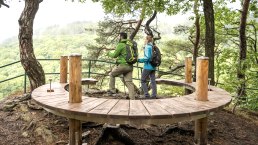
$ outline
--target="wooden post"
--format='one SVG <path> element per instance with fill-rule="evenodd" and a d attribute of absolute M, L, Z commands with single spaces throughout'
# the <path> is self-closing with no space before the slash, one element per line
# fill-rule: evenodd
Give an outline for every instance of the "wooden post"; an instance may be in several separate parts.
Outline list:
<path fill-rule="evenodd" d="M 192 83 L 192 57 L 185 57 L 185 83 Z"/>
<path fill-rule="evenodd" d="M 198 101 L 208 101 L 208 63 L 209 58 L 207 57 L 198 57 L 197 60 L 197 71 L 196 76 L 197 80 L 196 91 L 196 98 L 194 98 Z M 207 145 L 208 140 L 207 139 L 207 131 L 208 121 L 208 117 L 204 117 L 206 118 L 203 118 L 195 120 L 195 130 L 194 141 L 196 145 Z"/>
<path fill-rule="evenodd" d="M 208 101 L 208 69 L 209 61 L 208 63 L 209 58 L 207 57 L 198 57 L 197 60 L 197 68 L 196 79 L 197 77 L 196 84 L 196 100 L 201 101 Z"/>
<path fill-rule="evenodd" d="M 82 102 L 82 94 L 81 77 L 81 55 L 79 54 L 71 54 L 69 58 L 69 103 L 78 103 Z"/>
<path fill-rule="evenodd" d="M 81 55 L 79 54 L 73 54 L 69 56 L 69 103 L 78 103 L 82 102 L 82 95 L 81 76 Z M 70 119 L 69 120 L 69 145 L 81 145 L 82 143 L 82 127 L 81 122 L 80 120 Z"/>
<path fill-rule="evenodd" d="M 209 117 L 204 117 L 206 118 L 203 118 L 195 120 L 195 128 L 194 141 L 195 145 L 207 145 L 208 141 L 207 136 L 208 118 Z"/>
<path fill-rule="evenodd" d="M 60 61 L 60 83 L 67 83 L 67 78 L 68 64 L 68 56 L 61 56 Z"/>
<path fill-rule="evenodd" d="M 192 83 L 192 57 L 185 57 L 185 83 Z M 192 91 L 188 89 L 185 88 L 185 95 L 193 93 L 192 92 Z"/>
<path fill-rule="evenodd" d="M 82 128 L 81 121 L 73 119 L 69 119 L 69 145 L 82 145 Z"/>

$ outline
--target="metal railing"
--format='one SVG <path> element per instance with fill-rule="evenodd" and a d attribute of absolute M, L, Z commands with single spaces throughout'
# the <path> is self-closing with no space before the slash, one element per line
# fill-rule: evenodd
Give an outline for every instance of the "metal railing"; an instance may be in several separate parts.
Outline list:
<path fill-rule="evenodd" d="M 115 62 L 103 60 L 91 59 L 82 59 L 82 62 L 87 61 L 88 61 L 88 66 L 87 66 L 88 71 L 84 72 L 81 73 L 84 74 L 85 74 L 90 78 L 92 74 L 97 75 L 109 76 L 107 74 L 103 73 L 96 72 L 92 72 L 92 65 L 93 61 L 94 63 L 98 62 L 105 63 L 112 65 L 116 64 Z M 4 79 L 5 80 L 0 80 L 0 84 L 6 82 L 22 77 L 24 77 L 23 88 L 25 94 L 27 91 L 27 76 L 25 71 L 23 71 L 23 74 L 20 74 L 16 76 Z M 20 61 L 16 61 L 2 66 L 0 66 L 0 71 L 1 73 L 1 69 L 5 69 L 5 68 L 10 66 L 15 65 L 18 63 L 20 63 Z M 138 77 L 136 78 L 132 78 L 135 80 L 140 80 L 140 71 L 141 73 L 143 68 L 138 66 L 138 62 L 135 66 L 133 67 L 138 69 Z M 182 77 L 184 75 L 180 75 L 169 72 L 165 72 L 163 71 L 157 70 L 158 74 L 160 71 L 161 73 L 173 75 L 180 76 Z M 36 59 L 39 61 L 60 61 L 60 59 Z M 55 75 L 60 74 L 60 72 L 46 72 L 45 75 Z M 42 66 L 44 67 L 43 64 Z"/>
<path fill-rule="evenodd" d="M 22 72 L 24 73 L 11 77 L 7 78 L 3 80 L 0 80 L 0 84 L 6 82 L 22 77 L 24 77 L 24 84 L 23 89 L 24 87 L 24 93 L 28 92 L 26 90 L 27 86 L 26 88 L 27 84 L 27 75 L 25 71 Z M 7 67 L 15 65 L 21 62 L 22 61 L 17 61 L 1 66 L 0 67 L 0 71 L 1 73 L 1 69 L 5 69 Z M 59 59 L 37 59 L 40 61 L 56 61 L 58 60 L 59 62 Z M 45 75 L 60 74 L 58 73 L 45 73 Z"/>

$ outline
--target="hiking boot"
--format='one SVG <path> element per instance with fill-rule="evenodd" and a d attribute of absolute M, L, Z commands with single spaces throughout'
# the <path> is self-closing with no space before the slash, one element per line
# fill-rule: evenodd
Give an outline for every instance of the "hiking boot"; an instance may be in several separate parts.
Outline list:
<path fill-rule="evenodd" d="M 130 98 L 127 94 L 125 97 L 126 100 L 130 100 Z"/>
<path fill-rule="evenodd" d="M 140 99 L 140 95 L 136 94 L 135 97 L 135 99 Z"/>
<path fill-rule="evenodd" d="M 111 90 L 107 90 L 107 94 L 110 95 L 116 94 L 116 92 Z"/>
<path fill-rule="evenodd" d="M 142 98 L 142 100 L 146 99 L 150 99 L 150 97 L 148 96 L 140 95 L 139 97 L 140 101 Z"/>

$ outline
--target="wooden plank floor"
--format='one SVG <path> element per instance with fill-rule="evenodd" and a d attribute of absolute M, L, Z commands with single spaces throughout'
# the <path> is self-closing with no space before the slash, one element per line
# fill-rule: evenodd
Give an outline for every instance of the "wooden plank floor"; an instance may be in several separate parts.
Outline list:
<path fill-rule="evenodd" d="M 212 91 L 208 91 L 208 97 L 209 101 L 195 101 L 195 93 L 181 97 L 150 100 L 127 100 L 113 99 L 97 98 L 82 96 L 82 103 L 69 103 L 69 93 L 64 89 L 67 84 L 53 83 L 52 88 L 55 92 L 47 92 L 47 89 L 49 89 L 49 84 L 40 87 L 36 89 L 32 92 L 32 98 L 40 105 L 47 110 L 55 114 L 70 118 L 76 119 L 84 121 L 90 121 L 104 123 L 133 124 L 158 124 L 169 123 L 202 118 L 208 116 L 209 114 L 219 110 L 231 102 L 231 97 L 229 93 L 222 89 L 211 86 Z M 195 83 L 186 84 L 182 81 L 176 81 L 160 79 L 156 83 L 162 84 L 160 83 L 171 85 L 186 86 L 191 89 L 195 91 Z"/>

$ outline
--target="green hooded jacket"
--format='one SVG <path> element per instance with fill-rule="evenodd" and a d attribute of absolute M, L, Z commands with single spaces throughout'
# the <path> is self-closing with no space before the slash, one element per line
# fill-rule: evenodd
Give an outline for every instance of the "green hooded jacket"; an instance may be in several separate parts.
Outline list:
<path fill-rule="evenodd" d="M 126 61 L 126 57 L 127 53 L 126 48 L 126 44 L 128 40 L 126 39 L 122 39 L 117 45 L 115 51 L 113 52 L 108 52 L 108 54 L 107 55 L 112 58 L 117 58 L 116 61 L 116 63 L 120 64 L 129 65 Z"/>

